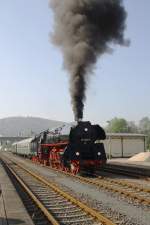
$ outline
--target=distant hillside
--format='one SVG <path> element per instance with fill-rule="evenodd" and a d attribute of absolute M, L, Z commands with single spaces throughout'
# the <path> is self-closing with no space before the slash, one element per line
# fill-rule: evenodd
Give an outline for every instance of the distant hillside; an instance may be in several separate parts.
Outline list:
<path fill-rule="evenodd" d="M 58 126 L 64 124 L 64 122 L 57 121 L 40 118 L 32 117 L 10 117 L 8 118 L 0 119 L 0 136 L 30 136 L 34 134 L 37 134 L 44 130 Z"/>

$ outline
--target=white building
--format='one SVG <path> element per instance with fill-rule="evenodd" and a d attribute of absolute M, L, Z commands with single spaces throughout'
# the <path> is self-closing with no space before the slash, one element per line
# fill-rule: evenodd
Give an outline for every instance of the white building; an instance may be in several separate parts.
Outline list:
<path fill-rule="evenodd" d="M 107 138 L 104 142 L 105 148 L 108 158 L 117 157 L 121 158 L 126 157 L 130 157 L 138 153 L 143 152 L 146 150 L 146 135 L 141 134 L 137 134 L 119 133 L 107 133 Z"/>

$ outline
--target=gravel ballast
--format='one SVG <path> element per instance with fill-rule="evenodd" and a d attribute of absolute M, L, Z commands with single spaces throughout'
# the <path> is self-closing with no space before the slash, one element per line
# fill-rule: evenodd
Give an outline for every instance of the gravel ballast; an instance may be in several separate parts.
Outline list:
<path fill-rule="evenodd" d="M 101 211 L 108 216 L 114 218 L 114 220 L 118 221 L 117 225 L 118 224 L 123 225 L 149 225 L 150 217 L 150 208 L 139 204 L 133 204 L 132 200 L 129 200 L 118 195 L 119 194 L 114 194 L 110 192 L 104 191 L 106 190 L 101 190 L 91 185 L 81 183 L 77 180 L 65 176 L 41 166 L 32 163 L 27 160 L 14 156 L 11 154 L 7 154 L 5 155 L 11 158 L 12 159 L 13 158 L 19 162 L 23 165 L 28 166 L 28 168 L 33 170 L 41 175 L 58 184 L 64 189 L 73 195 L 77 197 L 89 205 L 98 210 Z"/>

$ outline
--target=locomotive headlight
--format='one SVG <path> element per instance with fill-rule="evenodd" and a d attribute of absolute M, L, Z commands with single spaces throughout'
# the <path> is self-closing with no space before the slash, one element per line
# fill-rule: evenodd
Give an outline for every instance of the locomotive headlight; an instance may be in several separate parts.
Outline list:
<path fill-rule="evenodd" d="M 96 153 L 98 154 L 99 157 L 101 154 L 101 152 Z"/>
<path fill-rule="evenodd" d="M 76 152 L 76 155 L 79 156 L 81 154 L 78 152 Z"/>

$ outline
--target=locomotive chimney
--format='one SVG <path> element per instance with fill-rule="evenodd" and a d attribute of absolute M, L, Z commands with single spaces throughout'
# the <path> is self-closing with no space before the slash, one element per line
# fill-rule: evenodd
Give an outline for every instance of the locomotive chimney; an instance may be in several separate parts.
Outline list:
<path fill-rule="evenodd" d="M 81 121 L 82 123 L 82 119 L 77 119 L 77 123 L 78 125 Z"/>

